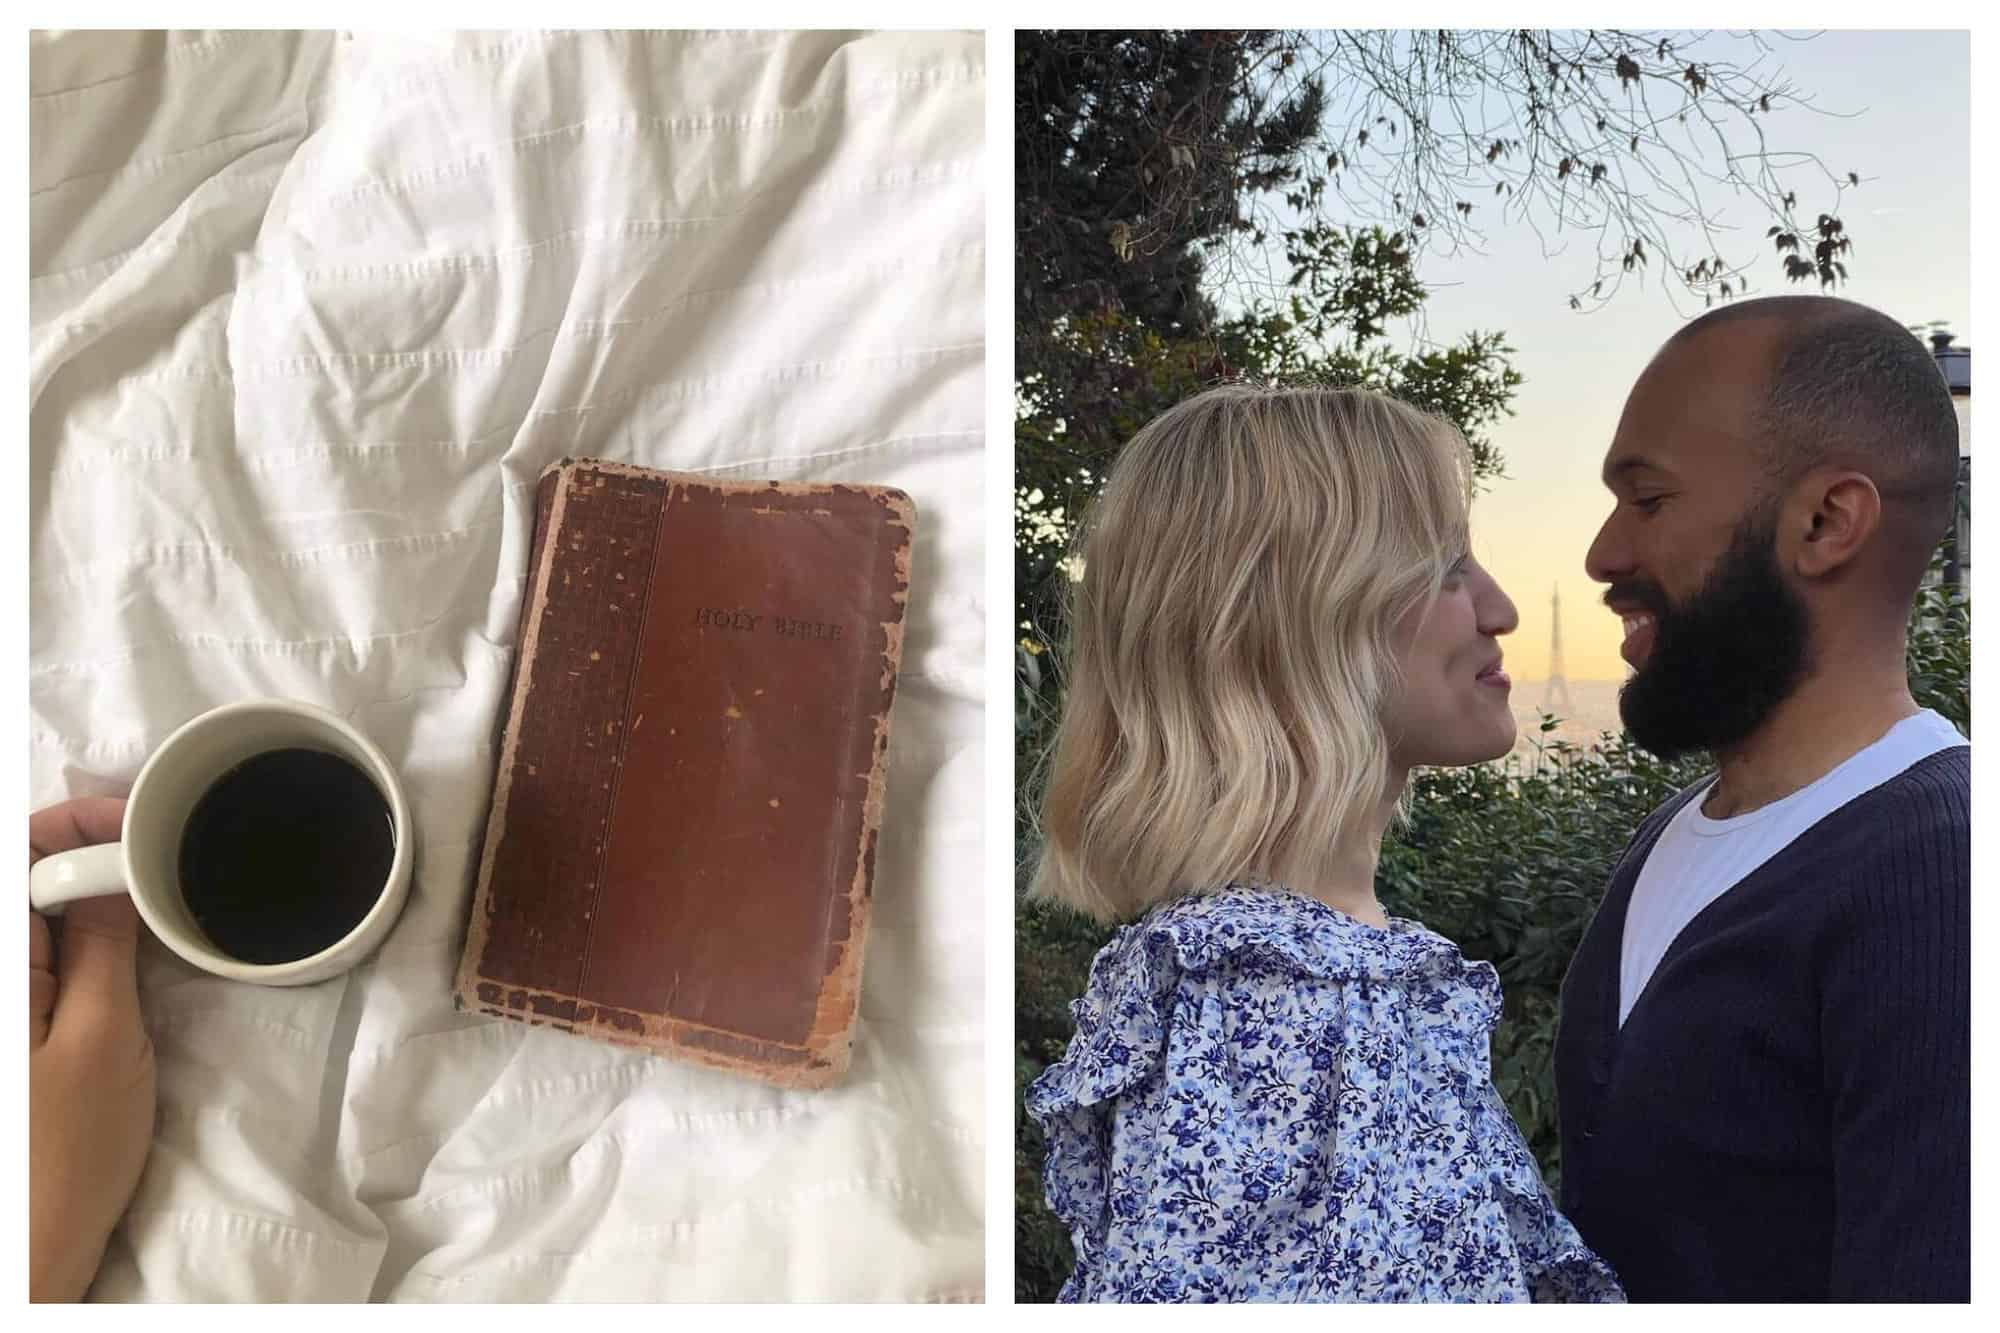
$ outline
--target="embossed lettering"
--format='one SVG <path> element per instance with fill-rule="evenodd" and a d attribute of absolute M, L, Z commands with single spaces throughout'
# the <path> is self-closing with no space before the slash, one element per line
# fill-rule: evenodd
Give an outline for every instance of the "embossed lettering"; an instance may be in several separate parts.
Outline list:
<path fill-rule="evenodd" d="M 773 630 L 779 637 L 833 641 L 841 639 L 841 625 L 777 616 L 773 620 Z"/>
<path fill-rule="evenodd" d="M 720 608 L 696 608 L 694 623 L 699 626 L 748 632 L 753 632 L 765 617 L 762 613 L 754 614 L 742 609 L 733 610 Z"/>

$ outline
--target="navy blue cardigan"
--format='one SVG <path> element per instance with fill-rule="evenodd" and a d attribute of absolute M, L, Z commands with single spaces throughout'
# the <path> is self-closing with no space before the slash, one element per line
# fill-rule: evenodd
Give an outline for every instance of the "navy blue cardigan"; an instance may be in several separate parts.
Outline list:
<path fill-rule="evenodd" d="M 1929 757 L 1830 815 L 1699 914 L 1672 944 L 1621 1029 L 1617 1022 L 1621 944 L 1626 910 L 1638 872 L 1670 817 L 1696 794 L 1692 788 L 1655 812 L 1634 837 L 1564 979 L 1555 1056 L 1561 1139 L 1561 1205 L 1588 1244 L 1611 1264 L 1634 1301 L 1970 1300 L 1969 1017 L 1970 749 L 1962 746 Z"/>

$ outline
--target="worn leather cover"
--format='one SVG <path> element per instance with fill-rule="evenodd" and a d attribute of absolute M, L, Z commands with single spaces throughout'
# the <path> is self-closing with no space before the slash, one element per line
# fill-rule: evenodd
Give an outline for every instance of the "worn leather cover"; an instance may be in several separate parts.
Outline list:
<path fill-rule="evenodd" d="M 591 460 L 564 460 L 541 477 L 526 599 L 492 805 L 455 996 L 458 1007 L 643 1047 L 793 1087 L 823 1087 L 846 1071 L 856 1011 L 907 590 L 914 507 L 903 492 L 875 486 L 724 482 Z"/>

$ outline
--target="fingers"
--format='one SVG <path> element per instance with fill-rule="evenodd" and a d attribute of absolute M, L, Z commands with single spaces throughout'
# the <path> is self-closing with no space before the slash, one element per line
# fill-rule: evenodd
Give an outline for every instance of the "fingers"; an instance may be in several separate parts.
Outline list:
<path fill-rule="evenodd" d="M 30 910 L 30 1050 L 38 1049 L 46 1039 L 57 988 L 53 965 L 53 948 L 48 922 L 38 913 Z"/>
<path fill-rule="evenodd" d="M 79 902 L 69 911 L 63 937 L 60 976 L 48 921 L 35 912 L 30 912 L 30 1047 L 42 1046 L 66 1012 L 77 1016 L 67 1022 L 118 1025 L 137 1023 L 136 960 L 138 917 L 129 899 L 122 895 Z M 94 797 L 71 800 L 29 815 L 29 865 L 58 852 L 117 841 L 122 834 L 123 798 Z"/>
<path fill-rule="evenodd" d="M 30 863 L 60 851 L 118 841 L 121 835 L 125 800 L 113 797 L 90 797 L 68 801 L 31 814 L 29 820 Z"/>
<path fill-rule="evenodd" d="M 130 899 L 123 895 L 76 900 L 66 908 L 60 946 L 58 981 L 49 1035 L 58 1036 L 73 1028 L 93 1029 L 100 1032 L 127 1025 L 140 1030 L 136 956 L 140 920 Z"/>

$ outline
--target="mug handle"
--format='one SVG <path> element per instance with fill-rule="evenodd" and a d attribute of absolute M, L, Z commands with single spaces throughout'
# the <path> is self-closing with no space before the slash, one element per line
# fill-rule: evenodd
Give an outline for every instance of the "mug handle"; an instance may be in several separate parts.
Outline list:
<path fill-rule="evenodd" d="M 109 843 L 67 850 L 42 858 L 30 867 L 30 905 L 34 911 L 59 916 L 64 905 L 77 899 L 127 893 L 122 843 Z"/>

